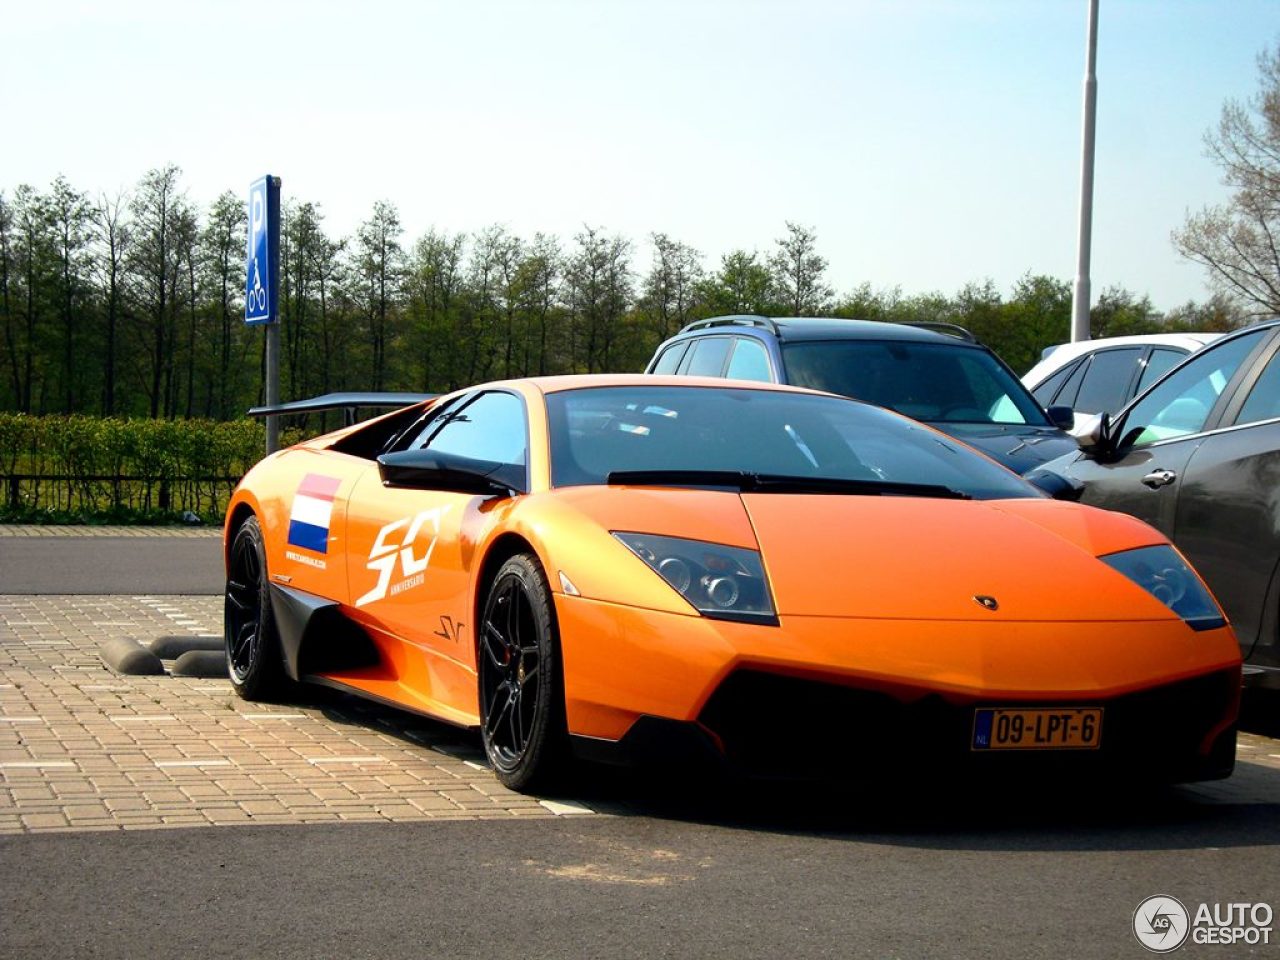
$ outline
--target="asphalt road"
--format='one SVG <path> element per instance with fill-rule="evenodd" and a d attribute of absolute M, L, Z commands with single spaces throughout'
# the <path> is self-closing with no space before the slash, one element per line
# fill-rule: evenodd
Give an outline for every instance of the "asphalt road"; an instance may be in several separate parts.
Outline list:
<path fill-rule="evenodd" d="M 770 957 L 1146 957 L 1130 930 L 1134 910 L 1145 897 L 1168 893 L 1189 904 L 1265 900 L 1280 911 L 1280 770 L 1250 765 L 1249 789 L 1236 800 L 1181 787 L 1122 796 L 1094 788 L 1012 791 L 933 782 L 912 790 L 874 781 L 858 793 L 794 785 L 716 790 L 594 770 L 576 791 L 605 815 L 547 820 L 230 827 L 103 833 L 0 835 L 0 957 L 253 957 L 307 958 Z M 0 593 L 217 593 L 216 540 L 7 540 L 0 541 Z M 1178 953 L 1229 958 L 1245 949 L 1189 944 Z"/>
<path fill-rule="evenodd" d="M 776 795 L 726 819 L 680 802 L 637 798 L 634 784 L 621 815 L 551 821 L 225 828 L 128 833 L 4 837 L 0 845 L 0 952 L 8 956 L 370 958 L 817 957 L 1137 957 L 1145 955 L 1129 931 L 1133 911 L 1148 895 L 1173 894 L 1185 903 L 1270 899 L 1280 891 L 1280 804 L 1203 806 L 1174 791 L 1124 800 L 1082 795 L 1069 802 L 1036 795 L 956 797 L 832 804 Z M 1241 956 L 1237 951 L 1187 946 L 1196 955 Z"/>
<path fill-rule="evenodd" d="M 148 594 L 173 595 L 217 594 L 223 591 L 221 537 L 182 538 L 164 537 L 53 537 L 0 537 L 0 595 L 125 595 Z"/>

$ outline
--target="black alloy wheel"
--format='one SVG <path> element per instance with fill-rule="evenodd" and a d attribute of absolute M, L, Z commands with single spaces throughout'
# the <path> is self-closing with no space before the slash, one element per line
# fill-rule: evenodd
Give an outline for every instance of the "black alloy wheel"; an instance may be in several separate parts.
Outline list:
<path fill-rule="evenodd" d="M 510 558 L 500 569 L 488 594 L 481 619 L 478 656 L 478 672 L 482 737 L 486 751 L 501 783 L 512 789 L 525 791 L 548 786 L 561 770 L 566 753 L 563 685 L 560 670 L 559 648 L 550 591 L 536 558 L 522 554 Z"/>
<path fill-rule="evenodd" d="M 230 679 L 237 694 L 248 700 L 262 699 L 283 686 L 284 676 L 278 635 L 268 593 L 265 554 L 260 526 L 256 518 L 250 517 L 238 528 L 231 546 L 224 602 L 224 640 Z"/>

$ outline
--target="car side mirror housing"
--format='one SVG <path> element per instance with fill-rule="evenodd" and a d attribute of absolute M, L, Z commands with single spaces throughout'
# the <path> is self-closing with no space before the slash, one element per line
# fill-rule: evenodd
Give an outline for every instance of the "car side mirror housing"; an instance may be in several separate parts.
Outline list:
<path fill-rule="evenodd" d="M 383 454 L 377 458 L 380 476 L 385 486 L 403 488 L 448 491 L 486 496 L 507 495 L 512 492 L 512 486 L 503 479 L 503 474 L 511 472 L 511 465 L 493 461 L 473 459 L 449 453 L 418 449 Z"/>
<path fill-rule="evenodd" d="M 1075 412 L 1070 406 L 1060 405 L 1055 405 L 1047 408 L 1046 412 L 1051 422 L 1059 428 L 1065 431 L 1069 431 L 1073 428 L 1076 418 Z"/>
<path fill-rule="evenodd" d="M 1085 485 L 1079 480 L 1044 468 L 1036 468 L 1024 474 L 1023 478 L 1038 488 L 1047 493 L 1054 499 L 1073 502 L 1079 501 L 1085 489 Z"/>
<path fill-rule="evenodd" d="M 1109 414 L 1104 412 L 1095 416 L 1089 415 L 1077 416 L 1075 425 L 1068 431 L 1085 455 L 1096 460 L 1106 460 L 1114 451 L 1115 446 L 1112 436 L 1114 427 Z"/>

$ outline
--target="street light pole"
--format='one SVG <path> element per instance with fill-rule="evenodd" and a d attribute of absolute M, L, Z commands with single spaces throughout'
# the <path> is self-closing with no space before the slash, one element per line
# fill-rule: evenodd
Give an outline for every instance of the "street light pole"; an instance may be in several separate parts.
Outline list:
<path fill-rule="evenodd" d="M 1097 95 L 1096 62 L 1097 23 L 1099 0 L 1088 0 L 1087 44 L 1084 89 L 1082 145 L 1078 231 L 1078 252 L 1076 273 L 1073 288 L 1071 340 L 1075 342 L 1090 339 L 1090 311 L 1091 297 L 1090 274 L 1093 185 L 1096 105 Z"/>

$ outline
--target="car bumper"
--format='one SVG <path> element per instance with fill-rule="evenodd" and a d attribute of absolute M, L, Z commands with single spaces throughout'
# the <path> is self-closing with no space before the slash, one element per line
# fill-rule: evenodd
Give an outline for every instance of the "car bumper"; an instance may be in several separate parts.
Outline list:
<path fill-rule="evenodd" d="M 928 768 L 964 765 L 979 771 L 1020 775 L 1078 770 L 1173 782 L 1227 777 L 1233 768 L 1241 676 L 1238 652 L 1230 628 L 1196 633 L 1177 621 L 1069 624 L 981 624 L 782 617 L 780 627 L 763 627 L 646 611 L 561 596 L 556 599 L 564 657 L 567 719 L 580 751 L 606 759 L 717 762 L 759 776 L 794 776 L 910 765 Z M 975 710 L 1042 707 L 1103 708 L 1103 732 L 1097 749 L 977 750 L 973 747 Z"/>

